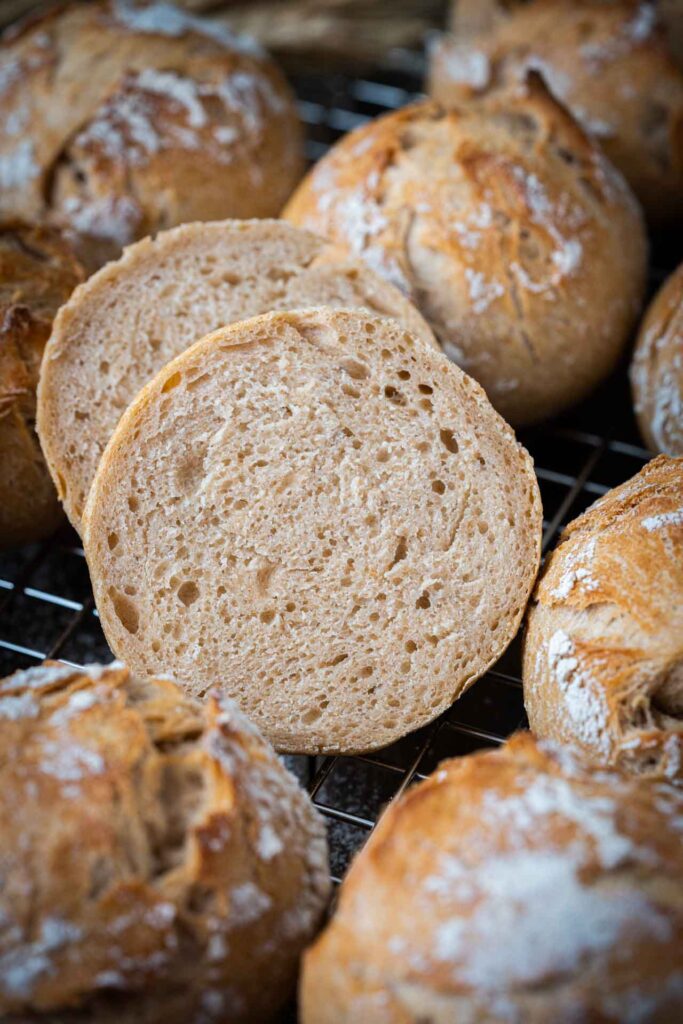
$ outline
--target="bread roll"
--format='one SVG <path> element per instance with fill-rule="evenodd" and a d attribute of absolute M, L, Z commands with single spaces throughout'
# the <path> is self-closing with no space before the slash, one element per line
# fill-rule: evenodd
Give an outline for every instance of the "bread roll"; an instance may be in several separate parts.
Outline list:
<path fill-rule="evenodd" d="M 122 418 L 100 462 L 83 518 L 83 537 L 101 621 L 112 649 L 140 673 L 155 673 L 162 665 L 200 694 L 216 677 L 280 750 L 305 753 L 362 751 L 380 747 L 436 717 L 498 658 L 517 630 L 538 566 L 542 509 L 530 458 L 474 382 L 400 324 L 365 312 L 322 309 L 265 315 L 215 332 L 175 358 L 139 395 Z"/>
<path fill-rule="evenodd" d="M 13 222 L 0 223 L 0 548 L 40 539 L 54 531 L 61 518 L 61 510 L 35 434 L 36 392 L 40 362 L 56 311 L 83 277 L 82 270 L 68 244 L 57 231 Z"/>
<path fill-rule="evenodd" d="M 627 483 L 613 490 L 565 529 L 559 545 L 547 561 L 531 606 L 524 648 L 524 699 L 531 727 L 537 735 L 573 744 L 597 763 L 616 766 L 640 775 L 683 780 L 683 460 L 658 457 Z"/>
<path fill-rule="evenodd" d="M 650 449 L 672 455 L 683 455 L 683 262 L 665 282 L 651 303 L 639 331 L 630 372 L 635 412 L 643 439 Z"/>
<path fill-rule="evenodd" d="M 278 221 L 228 222 L 184 225 L 130 247 L 118 262 L 105 267 L 87 282 L 57 320 L 44 363 L 40 390 L 38 420 L 41 439 L 55 483 L 73 525 L 80 530 L 82 511 L 99 459 L 124 409 L 155 373 L 192 343 L 222 325 L 274 310 L 321 305 L 363 307 L 399 319 L 406 327 L 436 348 L 436 341 L 420 315 L 401 293 L 357 261 L 332 262 L 333 248 L 318 238 Z"/>
<path fill-rule="evenodd" d="M 4 115 L 0 129 L 0 214 L 18 214 L 32 220 L 48 219 L 73 229 L 81 240 L 81 251 L 91 269 L 118 255 L 124 245 L 147 234 L 189 220 L 276 215 L 302 172 L 302 137 L 291 93 L 281 73 L 264 54 L 228 31 L 159 2 L 140 10 L 127 0 L 106 0 L 55 8 L 15 31 L 0 48 L 0 96 Z"/>
<path fill-rule="evenodd" d="M 582 0 L 576 4 L 562 0 L 532 0 L 526 3 L 499 4 L 500 15 L 489 18 L 490 30 L 443 40 L 433 51 L 430 78 L 430 93 L 443 104 L 461 103 L 463 91 L 478 90 L 492 80 L 513 81 L 524 76 L 529 69 L 539 69 L 555 95 L 568 106 L 584 128 L 597 139 L 609 159 L 623 172 L 642 204 L 653 227 L 675 229 L 683 224 L 683 72 L 674 60 L 656 18 L 655 5 L 634 0 Z"/>
<path fill-rule="evenodd" d="M 427 318 L 446 353 L 482 384 L 496 409 L 515 426 L 551 416 L 581 398 L 612 369 L 635 322 L 642 297 L 646 266 L 646 243 L 641 217 L 628 188 L 568 114 L 548 94 L 540 82 L 532 79 L 523 90 L 491 93 L 446 112 L 433 104 L 421 103 L 384 116 L 344 137 L 316 166 L 286 207 L 286 219 L 331 238 L 346 252 L 360 256 L 404 290 Z"/>
<path fill-rule="evenodd" d="M 138 680 L 119 664 L 81 669 L 48 663 L 0 681 L 0 740 L 3 752 L 0 780 L 0 856 L 4 879 L 0 895 L 0 1015 L 5 1024 L 212 1024 L 276 1020 L 295 983 L 299 956 L 318 928 L 329 890 L 324 826 L 308 799 L 256 731 L 231 703 L 214 690 L 204 705 L 188 698 L 168 679 Z"/>
<path fill-rule="evenodd" d="M 668 785 L 650 786 L 614 772 L 591 773 L 558 748 L 536 744 L 528 734 L 520 734 L 500 749 L 446 762 L 432 775 L 391 804 L 347 875 L 332 922 L 305 956 L 300 990 L 301 1024 L 510 1024 L 571 1024 L 600 1021 L 669 1024 L 679 1019 L 683 996 L 680 966 L 683 949 L 683 846 L 680 841 L 683 795 Z"/>

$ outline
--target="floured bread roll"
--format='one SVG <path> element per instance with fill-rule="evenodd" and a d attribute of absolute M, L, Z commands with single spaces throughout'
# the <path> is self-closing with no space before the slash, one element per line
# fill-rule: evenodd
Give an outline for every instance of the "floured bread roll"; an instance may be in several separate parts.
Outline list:
<path fill-rule="evenodd" d="M 649 306 L 639 331 L 630 372 L 635 412 L 643 439 L 650 449 L 672 455 L 683 455 L 683 263 L 665 282 Z"/>
<path fill-rule="evenodd" d="M 117 262 L 102 269 L 81 288 L 55 324 L 41 376 L 38 419 L 41 441 L 59 494 L 74 526 L 79 530 L 84 503 L 101 454 L 125 408 L 149 379 L 192 343 L 222 325 L 271 311 L 321 305 L 363 307 L 399 320 L 433 347 L 437 345 L 426 322 L 402 294 L 358 261 L 333 261 L 334 251 L 323 240 L 278 221 L 261 220 L 185 225 L 131 246 Z"/>
<path fill-rule="evenodd" d="M 151 232 L 190 220 L 276 215 L 303 171 L 302 137 L 291 91 L 275 64 L 251 42 L 233 36 L 227 28 L 187 15 L 166 2 L 139 6 L 129 0 L 101 0 L 55 7 L 9 33 L 0 48 L 0 98 L 4 115 L 0 124 L 0 214 L 55 222 L 76 232 L 80 253 L 91 269 L 118 255 L 123 246 Z"/>
<path fill-rule="evenodd" d="M 216 677 L 279 749 L 295 752 L 356 751 L 380 747 L 437 716 L 497 659 L 516 632 L 538 568 L 541 526 L 540 500 L 530 458 L 472 380 L 397 322 L 364 312 L 323 309 L 265 315 L 215 332 L 172 361 L 140 394 L 122 418 L 100 462 L 83 518 L 83 537 L 101 621 L 113 650 L 139 672 L 173 671 L 200 694 Z"/>
<path fill-rule="evenodd" d="M 531 605 L 524 651 L 524 698 L 531 727 L 537 735 L 575 744 L 595 762 L 614 765 L 645 776 L 683 779 L 683 460 L 659 456 L 631 480 L 610 492 L 569 526 L 547 562 Z"/>
<path fill-rule="evenodd" d="M 607 156 L 626 177 L 645 209 L 649 221 L 658 228 L 676 230 L 683 222 L 683 70 L 676 64 L 668 45 L 668 32 L 659 28 L 655 3 L 632 0 L 582 0 L 573 4 L 562 0 L 531 0 L 525 3 L 479 3 L 475 0 L 464 7 L 488 8 L 479 25 L 476 18 L 455 18 L 467 34 L 441 40 L 433 49 L 429 87 L 434 98 L 447 105 L 461 102 L 464 94 L 486 87 L 492 81 L 515 81 L 532 69 L 540 71 L 554 94 L 565 103 L 585 129 L 596 138 Z"/>
<path fill-rule="evenodd" d="M 500 749 L 444 762 L 436 772 L 391 804 L 346 876 L 333 920 L 304 958 L 300 997 L 302 1024 L 466 1024 L 572 1024 L 597 1021 L 673 1024 L 683 1004 L 683 979 L 679 970 L 683 948 L 683 846 L 680 841 L 683 795 L 669 785 L 648 785 L 615 772 L 591 773 L 559 748 L 536 744 L 530 735 L 521 733 Z"/>
<path fill-rule="evenodd" d="M 346 136 L 317 164 L 285 209 L 287 220 L 331 238 L 346 252 L 359 255 L 405 291 L 427 319 L 446 353 L 482 384 L 496 409 L 515 426 L 551 416 L 586 395 L 613 368 L 634 324 L 641 304 L 646 268 L 646 242 L 641 215 L 627 186 L 566 111 L 551 98 L 539 79 L 533 78 L 523 88 L 491 92 L 447 111 L 425 102 L 388 114 Z"/>
<path fill-rule="evenodd" d="M 202 706 L 165 679 L 138 680 L 119 664 L 81 669 L 47 663 L 0 681 L 0 857 L 3 879 L 0 895 L 0 1015 L 5 1024 L 215 1024 L 276 1020 L 296 981 L 299 956 L 320 925 L 329 890 L 325 828 L 306 795 L 234 704 L 214 692 Z"/>

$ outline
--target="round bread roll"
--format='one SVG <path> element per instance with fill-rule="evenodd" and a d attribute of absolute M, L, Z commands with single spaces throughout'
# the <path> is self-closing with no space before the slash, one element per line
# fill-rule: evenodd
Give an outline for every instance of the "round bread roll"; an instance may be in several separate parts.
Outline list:
<path fill-rule="evenodd" d="M 483 385 L 494 406 L 513 425 L 527 424 L 556 413 L 581 398 L 613 368 L 639 312 L 646 272 L 646 242 L 640 213 L 625 183 L 536 77 L 520 90 L 493 92 L 449 111 L 425 102 L 388 114 L 346 136 L 321 160 L 295 194 L 284 212 L 288 220 L 333 239 L 344 251 L 361 256 L 413 298 L 448 355 Z"/>
<path fill-rule="evenodd" d="M 16 222 L 0 223 L 0 548 L 40 539 L 53 531 L 61 520 L 62 514 L 35 432 L 36 390 L 41 359 L 56 311 L 83 277 L 82 270 L 68 244 L 56 230 L 30 226 Z"/>
<path fill-rule="evenodd" d="M 665 282 L 651 303 L 639 331 L 630 372 L 635 411 L 642 436 L 649 449 L 672 455 L 683 455 L 683 262 Z"/>
<path fill-rule="evenodd" d="M 614 772 L 591 773 L 558 748 L 536 744 L 528 734 L 520 734 L 500 749 L 444 762 L 436 772 L 390 805 L 344 881 L 335 915 L 324 933 L 305 955 L 300 993 L 301 1024 L 511 1024 L 572 1024 L 598 1021 L 673 1024 L 683 1004 L 683 979 L 679 970 L 683 948 L 683 846 L 680 841 L 683 795 L 669 785 L 650 786 Z"/>
<path fill-rule="evenodd" d="M 433 50 L 430 75 L 430 92 L 440 103 L 461 103 L 464 94 L 486 87 L 490 81 L 518 81 L 532 68 L 541 72 L 556 97 L 566 104 L 585 129 L 597 139 L 610 161 L 623 173 L 643 205 L 649 221 L 657 228 L 674 228 L 683 222 L 683 71 L 677 65 L 657 24 L 655 5 L 634 0 L 583 0 L 575 4 L 560 0 L 535 0 L 513 5 L 507 15 L 494 20 L 490 31 L 468 37 L 444 38 Z"/>
<path fill-rule="evenodd" d="M 436 717 L 497 659 L 517 631 L 539 564 L 541 507 L 531 459 L 473 381 L 399 323 L 364 312 L 323 309 L 265 315 L 215 332 L 172 361 L 137 397 L 122 418 L 100 462 L 83 518 L 84 542 L 102 625 L 113 650 L 138 671 L 154 674 L 163 665 L 200 693 L 216 677 L 279 749 L 300 753 L 349 752 L 379 748 Z"/>
<path fill-rule="evenodd" d="M 234 217 L 275 216 L 303 171 L 302 138 L 291 92 L 276 66 L 250 42 L 234 37 L 226 28 L 191 17 L 163 2 L 139 9 L 127 0 L 107 0 L 55 8 L 13 33 L 0 49 L 0 95 L 4 114 L 0 131 L 0 214 L 15 213 L 32 220 L 49 219 L 74 230 L 82 241 L 80 250 L 91 269 L 116 256 L 127 242 L 184 221 Z"/>
<path fill-rule="evenodd" d="M 190 699 L 166 679 L 137 680 L 120 664 L 82 669 L 47 663 L 0 681 L 0 739 L 3 751 L 0 792 L 0 853 L 4 879 L 0 895 L 0 1015 L 5 1024 L 220 1024 L 275 1020 L 295 985 L 300 954 L 319 927 L 329 892 L 324 827 L 308 798 L 234 704 L 214 691 L 204 705 Z"/>
<path fill-rule="evenodd" d="M 433 346 L 438 347 L 429 327 L 404 296 L 358 261 L 336 261 L 333 248 L 319 238 L 278 221 L 261 220 L 185 225 L 131 246 L 120 259 L 89 279 L 56 321 L 43 366 L 39 396 L 38 422 L 41 440 L 59 495 L 74 526 L 80 531 L 83 508 L 99 459 L 122 413 L 143 386 L 173 358 L 209 332 L 224 325 L 270 311 L 322 305 L 365 308 L 400 320 L 404 326 Z"/>
<path fill-rule="evenodd" d="M 536 735 L 574 744 L 593 761 L 647 776 L 683 780 L 683 460 L 659 456 L 631 480 L 613 490 L 567 527 L 556 550 L 549 557 L 531 605 L 524 648 L 524 698 L 530 724 Z"/>

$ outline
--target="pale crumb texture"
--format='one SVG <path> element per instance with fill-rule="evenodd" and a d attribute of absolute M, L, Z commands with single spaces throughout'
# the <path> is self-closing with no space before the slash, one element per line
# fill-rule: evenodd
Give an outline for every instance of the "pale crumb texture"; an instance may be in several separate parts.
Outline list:
<path fill-rule="evenodd" d="M 683 224 L 683 136 L 680 129 L 683 118 L 683 71 L 671 53 L 671 33 L 660 24 L 656 3 L 633 0 L 583 0 L 579 3 L 568 3 L 564 0 L 530 0 L 524 3 L 503 4 L 461 0 L 460 7 L 495 9 L 499 15 L 494 24 L 456 26 L 455 37 L 444 37 L 431 49 L 430 94 L 445 105 L 458 104 L 491 81 L 506 83 L 522 80 L 531 69 L 540 73 L 555 96 L 570 110 L 584 129 L 596 138 L 609 160 L 622 172 L 645 209 L 648 221 L 658 228 L 673 232 Z"/>
<path fill-rule="evenodd" d="M 276 216 L 303 172 L 302 134 L 291 91 L 279 70 L 264 53 L 215 24 L 160 3 L 138 8 L 126 0 L 102 0 L 59 6 L 30 20 L 0 47 L 0 103 L 4 112 L 0 128 L 0 214 L 56 223 L 70 230 L 90 271 L 118 256 L 124 246 L 143 236 L 182 222 L 223 218 Z"/>
<path fill-rule="evenodd" d="M 635 412 L 643 439 L 650 449 L 672 455 L 683 455 L 683 263 L 665 282 L 649 306 L 639 331 L 630 372 Z"/>
<path fill-rule="evenodd" d="M 43 365 L 39 397 L 38 426 L 44 450 L 58 493 L 73 524 L 79 531 L 83 508 L 99 459 L 122 413 L 141 389 L 168 362 L 206 334 L 226 324 L 271 311 L 311 306 L 360 307 L 394 318 L 436 348 L 436 341 L 422 317 L 400 292 L 356 260 L 337 259 L 334 249 L 321 239 L 279 221 L 261 220 L 186 224 L 129 247 L 121 258 L 91 277 L 61 312 L 54 327 Z"/>
<path fill-rule="evenodd" d="M 613 765 L 648 778 L 660 778 L 679 783 L 683 780 L 683 459 L 659 456 L 628 482 L 613 490 L 567 527 L 556 550 L 549 556 L 530 606 L 523 661 L 524 698 L 531 728 L 537 735 L 576 745 L 585 756 L 601 765 Z"/>
<path fill-rule="evenodd" d="M 331 924 L 305 956 L 300 994 L 301 1024 L 549 1024 L 601 1021 L 607 1024 L 673 1024 L 683 1005 L 683 843 L 683 794 L 667 784 L 650 785 L 615 772 L 592 773 L 559 748 L 537 744 L 529 734 L 519 734 L 500 750 L 444 762 L 435 773 L 390 805 L 345 879 Z"/>
<path fill-rule="evenodd" d="M 290 752 L 357 751 L 380 747 L 437 716 L 500 655 L 516 632 L 538 568 L 541 525 L 540 500 L 530 458 L 472 380 L 396 322 L 363 312 L 322 309 L 265 315 L 216 332 L 174 360 L 141 393 L 123 417 L 100 463 L 84 514 L 84 542 L 102 623 L 113 651 L 142 674 L 168 670 L 200 693 L 217 678 L 278 748 Z"/>
<path fill-rule="evenodd" d="M 447 110 L 427 101 L 387 114 L 344 137 L 316 165 L 288 203 L 283 215 L 291 222 L 330 238 L 346 253 L 357 255 L 407 293 L 428 322 L 447 355 L 481 383 L 495 408 L 514 426 L 542 420 L 580 400 L 613 369 L 635 324 L 642 300 L 646 268 L 646 241 L 641 212 L 624 180 L 535 75 L 523 87 L 492 89 Z"/>
<path fill-rule="evenodd" d="M 121 663 L 82 669 L 47 663 L 0 681 L 0 858 L 3 876 L 0 897 L 0 1016 L 5 1024 L 235 1024 L 275 1020 L 294 988 L 300 954 L 319 928 L 329 892 L 327 850 L 323 823 L 292 776 L 232 702 L 214 691 L 202 705 L 166 679 L 138 680 Z"/>

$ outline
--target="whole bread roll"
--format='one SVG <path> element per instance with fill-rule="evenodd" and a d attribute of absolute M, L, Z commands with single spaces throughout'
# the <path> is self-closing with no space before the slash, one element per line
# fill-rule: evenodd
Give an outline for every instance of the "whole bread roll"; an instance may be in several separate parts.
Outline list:
<path fill-rule="evenodd" d="M 324 827 L 308 798 L 233 703 L 213 691 L 204 705 L 187 697 L 168 679 L 139 680 L 120 664 L 82 669 L 47 663 L 0 681 L 0 738 L 3 754 L 0 776 L 0 858 L 4 872 L 0 901 L 0 1015 L 5 1024 L 216 1024 L 275 1020 L 294 987 L 300 953 L 319 927 L 329 891 Z"/>
<path fill-rule="evenodd" d="M 630 369 L 634 408 L 643 439 L 650 449 L 674 456 L 683 454 L 683 262 L 664 283 L 650 304 L 640 328 Z"/>
<path fill-rule="evenodd" d="M 683 980 L 679 971 L 683 946 L 683 794 L 669 785 L 650 786 L 615 772 L 592 773 L 559 748 L 536 744 L 530 735 L 521 733 L 500 749 L 444 762 L 437 771 L 389 806 L 343 883 L 336 911 L 325 932 L 305 955 L 300 992 L 301 1024 L 510 1024 L 564 1024 L 637 1021 L 641 1024 L 673 1024 L 683 1006 Z"/>
<path fill-rule="evenodd" d="M 531 604 L 524 647 L 524 698 L 531 729 L 538 735 L 576 745 L 589 759 L 649 777 L 683 780 L 683 460 L 658 456 L 631 480 L 613 490 L 567 527 L 544 569 Z"/>
<path fill-rule="evenodd" d="M 53 531 L 62 518 L 60 506 L 42 455 L 35 430 L 37 383 L 42 355 L 56 311 L 83 277 L 82 269 L 65 239 L 55 230 L 11 222 L 0 223 L 0 548 L 40 539 Z"/>
<path fill-rule="evenodd" d="M 183 225 L 129 247 L 121 258 L 88 279 L 56 322 L 42 369 L 37 423 L 50 470 L 70 520 L 80 532 L 83 507 L 102 452 L 125 408 L 148 380 L 188 346 L 216 328 L 266 312 L 312 306 L 363 307 L 401 321 L 410 330 L 436 348 L 436 342 L 426 322 L 402 294 L 359 261 L 335 259 L 334 248 L 317 237 L 278 221 L 262 220 Z"/>
<path fill-rule="evenodd" d="M 75 231 L 90 269 L 119 254 L 123 246 L 145 235 L 182 222 L 227 217 L 263 217 L 277 214 L 303 170 L 301 132 L 290 90 L 276 66 L 252 44 L 233 36 L 227 28 L 207 23 L 161 2 L 140 9 L 127 0 L 104 0 L 55 8 L 8 35 L 0 50 L 0 96 L 4 114 L 0 128 L 0 213 L 56 222 Z"/>
<path fill-rule="evenodd" d="M 634 324 L 642 298 L 646 266 L 646 241 L 640 212 L 627 186 L 566 111 L 552 99 L 537 76 L 520 89 L 494 91 L 446 111 L 432 103 L 421 103 L 384 116 L 344 137 L 315 167 L 284 210 L 286 219 L 333 239 L 346 253 L 359 255 L 405 291 L 427 319 L 447 354 L 482 384 L 496 409 L 515 426 L 551 416 L 580 399 L 612 369 Z"/>
<path fill-rule="evenodd" d="M 561 0 L 531 0 L 525 3 L 483 5 L 501 9 L 496 17 L 489 12 L 488 29 L 477 32 L 477 19 L 471 19 L 472 33 L 442 40 L 433 50 L 430 77 L 430 93 L 445 105 L 462 102 L 463 94 L 486 86 L 491 80 L 515 81 L 532 69 L 540 71 L 553 92 L 599 142 L 607 156 L 625 176 L 644 207 L 649 221 L 657 228 L 675 229 L 683 223 L 683 72 L 670 53 L 665 32 L 657 25 L 656 4 L 631 0 L 581 0 L 571 3 Z"/>
<path fill-rule="evenodd" d="M 350 752 L 379 748 L 438 716 L 499 657 L 516 632 L 538 569 L 542 511 L 531 459 L 473 381 L 398 322 L 360 311 L 321 308 L 265 315 L 216 331 L 177 357 L 144 388 L 124 414 L 103 455 L 84 510 L 83 538 L 101 622 L 113 650 L 139 672 L 172 671 L 200 694 L 215 676 L 278 749 L 299 753 Z"/>

